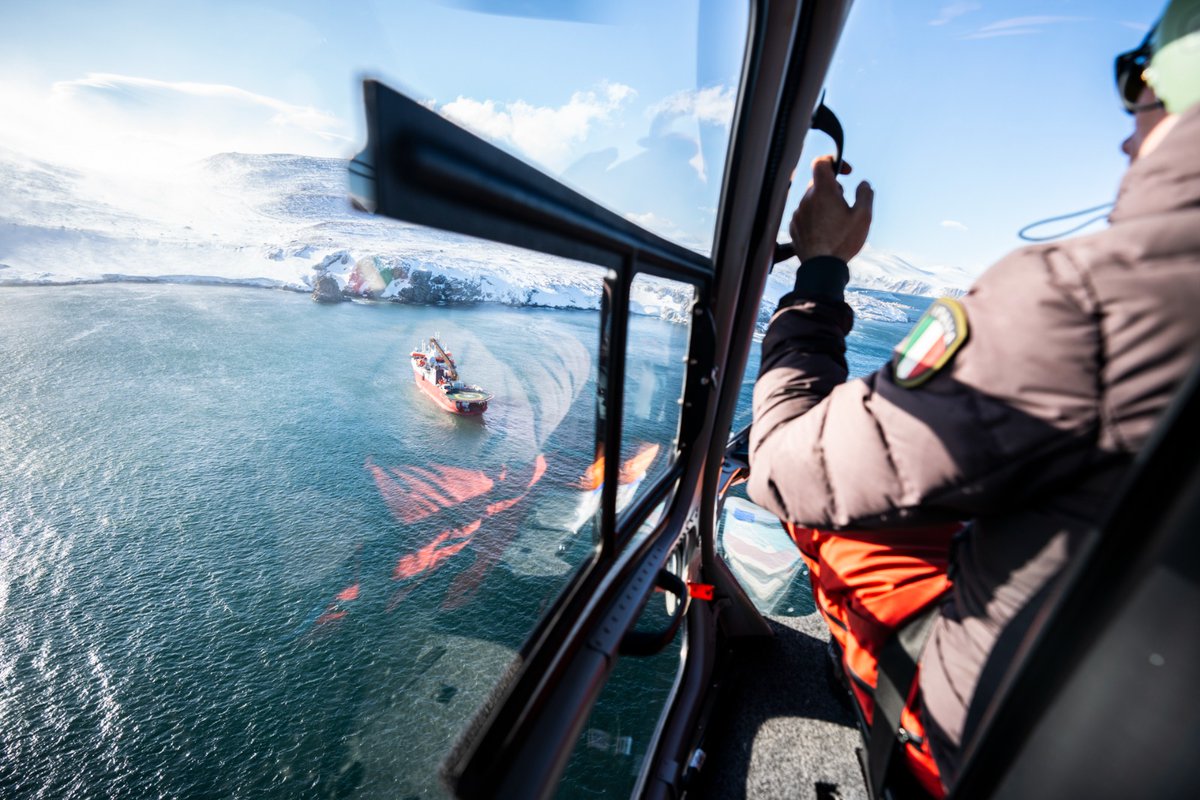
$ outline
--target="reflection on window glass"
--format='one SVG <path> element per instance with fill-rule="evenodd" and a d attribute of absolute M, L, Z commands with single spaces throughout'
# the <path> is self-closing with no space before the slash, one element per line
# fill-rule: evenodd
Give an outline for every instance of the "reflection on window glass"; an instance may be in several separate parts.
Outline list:
<path fill-rule="evenodd" d="M 682 408 L 681 403 L 692 306 L 696 291 L 691 285 L 639 274 L 632 282 L 625 373 L 623 434 L 618 509 L 623 509 L 669 467 L 675 456 L 676 440 Z"/>
<path fill-rule="evenodd" d="M 520 16 L 503 14 L 506 3 L 436 2 L 373 6 L 386 33 L 390 60 L 385 73 L 437 112 L 582 191 L 627 218 L 663 236 L 705 253 L 710 247 L 747 33 L 749 1 L 604 2 L 537 5 L 540 11 L 531 15 L 523 3 Z M 463 69 L 464 45 L 470 49 L 470 61 L 487 69 Z"/>
<path fill-rule="evenodd" d="M 944 3 L 940 7 L 861 0 L 853 4 L 825 83 L 824 101 L 838 116 L 845 133 L 845 158 L 854 172 L 840 179 L 849 199 L 862 179 L 875 190 L 871 228 L 864 250 L 850 262 L 850 284 L 846 299 L 855 311 L 855 329 L 848 340 L 850 375 L 860 376 L 877 369 L 934 297 L 962 294 L 985 268 L 1022 243 L 1016 232 L 1029 223 L 1091 207 L 1111 199 L 1127 164 L 1119 145 L 1131 133 L 1130 118 L 1122 112 L 1112 85 L 1112 55 L 1134 47 L 1165 4 L 1161 2 L 1093 3 L 1086 16 L 1025 16 L 1002 4 L 974 2 Z M 779 230 L 780 241 L 788 240 L 791 215 L 809 183 L 811 160 L 834 151 L 832 140 L 816 132 L 806 137 Z M 761 334 L 779 298 L 792 287 L 797 262 L 793 259 L 777 265 L 767 284 L 758 326 Z M 750 423 L 749 387 L 744 385 L 736 418 L 740 426 Z M 919 85 L 923 101 L 919 124 L 912 124 L 911 89 Z M 755 344 L 746 375 L 750 384 L 757 370 L 759 345 Z M 1038 125 L 1013 125 L 1016 117 L 1040 120 Z M 1055 90 L 1031 92 L 1029 88 L 1048 84 Z"/>
<path fill-rule="evenodd" d="M 583 483 L 593 448 L 601 270 L 424 231 L 390 229 L 386 237 L 349 236 L 357 222 L 338 218 L 308 240 L 316 283 L 331 282 L 331 296 L 355 301 L 318 305 L 305 293 L 229 287 L 134 284 L 0 288 L 0 359 L 10 367 L 0 390 L 0 540 L 3 544 L 0 655 L 7 676 L 0 706 L 13 772 L 0 772 L 0 795 L 19 795 L 39 785 L 66 796 L 74 785 L 104 794 L 243 796 L 247 794 L 405 796 L 435 791 L 437 765 L 545 610 L 592 551 L 590 493 Z M 520 263 L 538 306 L 474 301 L 512 276 L 473 254 L 487 250 L 497 264 Z M 328 258 L 325 241 L 344 234 L 348 258 Z M 64 759 L 65 748 L 101 754 L 81 762 Z M 486 411 L 471 413 L 472 393 L 486 395 Z"/>
<path fill-rule="evenodd" d="M 619 660 L 591 713 L 569 761 L 556 796 L 562 798 L 630 798 L 645 759 L 655 730 L 681 666 L 681 656 L 686 624 L 668 646 L 658 653 L 647 657 L 624 657 Z M 674 595 L 655 592 L 651 596 L 636 626 L 638 630 L 660 630 L 667 627 L 674 612 Z"/>
<path fill-rule="evenodd" d="M 364 143 L 359 76 L 374 73 L 639 222 L 700 250 L 709 247 L 745 33 L 746 3 L 594 4 L 598 17 L 542 4 L 542 16 L 477 13 L 473 3 L 242 4 L 221 1 L 136 8 L 46 3 L 7 8 L 0 43 L 7 69 L 0 146 L 0 655 L 1 796 L 409 796 L 436 792 L 436 766 L 537 621 L 594 550 L 596 381 L 601 270 L 354 212 L 346 202 L 346 158 Z M 627 498 L 670 459 L 681 373 L 660 371 L 682 357 L 688 331 L 661 311 L 633 318 L 633 347 L 642 347 L 638 392 L 630 397 Z"/>
<path fill-rule="evenodd" d="M 796 546 L 789 537 L 777 517 L 748 500 L 743 483 L 728 492 L 721 507 L 717 539 L 718 553 L 727 563 L 749 598 L 762 613 L 780 616 L 803 616 L 815 611 L 807 568 Z"/>

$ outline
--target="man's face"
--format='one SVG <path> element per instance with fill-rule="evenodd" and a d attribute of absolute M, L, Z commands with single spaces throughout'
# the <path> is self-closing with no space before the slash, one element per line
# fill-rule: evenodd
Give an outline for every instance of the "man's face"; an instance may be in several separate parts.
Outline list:
<path fill-rule="evenodd" d="M 1152 130 L 1167 116 L 1167 112 L 1160 106 L 1155 106 L 1157 99 L 1151 88 L 1147 86 L 1143 88 L 1138 100 L 1138 105 L 1144 107 L 1153 106 L 1134 113 L 1134 132 L 1121 144 L 1121 149 L 1129 158 L 1131 163 L 1137 159 L 1140 151 L 1145 140 Z"/>

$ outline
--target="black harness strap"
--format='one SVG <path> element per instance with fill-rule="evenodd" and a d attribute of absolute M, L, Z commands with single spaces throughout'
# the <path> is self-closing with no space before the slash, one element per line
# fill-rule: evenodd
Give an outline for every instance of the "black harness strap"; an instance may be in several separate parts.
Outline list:
<path fill-rule="evenodd" d="M 985 712 L 999 691 L 1005 674 L 1016 661 L 1018 651 L 1028 632 L 1033 626 L 1036 616 L 1042 609 L 1055 586 L 1061 581 L 1061 576 L 1046 581 L 1043 585 L 1025 605 L 1005 626 L 997 638 L 983 666 L 966 714 L 961 740 L 964 744 L 970 741 L 979 726 Z M 947 775 L 945 779 L 949 781 L 955 776 Z"/>
<path fill-rule="evenodd" d="M 896 631 L 886 642 L 881 650 L 877 664 L 877 684 L 874 695 L 874 710 L 867 748 L 867 768 L 868 788 L 871 798 L 878 800 L 882 795 L 892 758 L 899 744 L 907 739 L 907 733 L 900 728 L 900 718 L 916 675 L 918 660 L 934 621 L 939 612 L 940 604 L 935 602 Z"/>

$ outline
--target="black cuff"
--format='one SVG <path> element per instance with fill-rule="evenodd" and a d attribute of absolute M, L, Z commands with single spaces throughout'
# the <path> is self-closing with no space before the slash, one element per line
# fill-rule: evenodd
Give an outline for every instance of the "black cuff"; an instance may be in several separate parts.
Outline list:
<path fill-rule="evenodd" d="M 803 261 L 797 271 L 793 293 L 800 298 L 838 302 L 844 302 L 844 289 L 849 279 L 849 271 L 846 262 L 834 256 L 818 256 Z"/>

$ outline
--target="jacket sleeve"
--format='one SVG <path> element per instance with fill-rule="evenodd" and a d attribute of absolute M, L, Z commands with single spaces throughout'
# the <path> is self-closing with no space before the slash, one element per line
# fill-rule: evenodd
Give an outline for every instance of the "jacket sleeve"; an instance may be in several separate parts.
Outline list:
<path fill-rule="evenodd" d="M 1102 351 L 1086 276 L 1061 252 L 1048 247 L 1021 250 L 991 268 L 962 300 L 967 319 L 967 339 L 948 364 L 919 388 L 902 388 L 894 380 L 890 363 L 863 379 L 846 382 L 845 342 L 849 310 L 838 297 L 810 290 L 798 272 L 797 290 L 783 298 L 763 341 L 762 364 L 754 392 L 754 417 L 750 443 L 751 471 L 749 491 L 755 501 L 787 521 L 814 527 L 867 527 L 962 518 L 998 511 L 1073 475 L 1093 456 L 1099 424 L 1098 366 Z"/>

